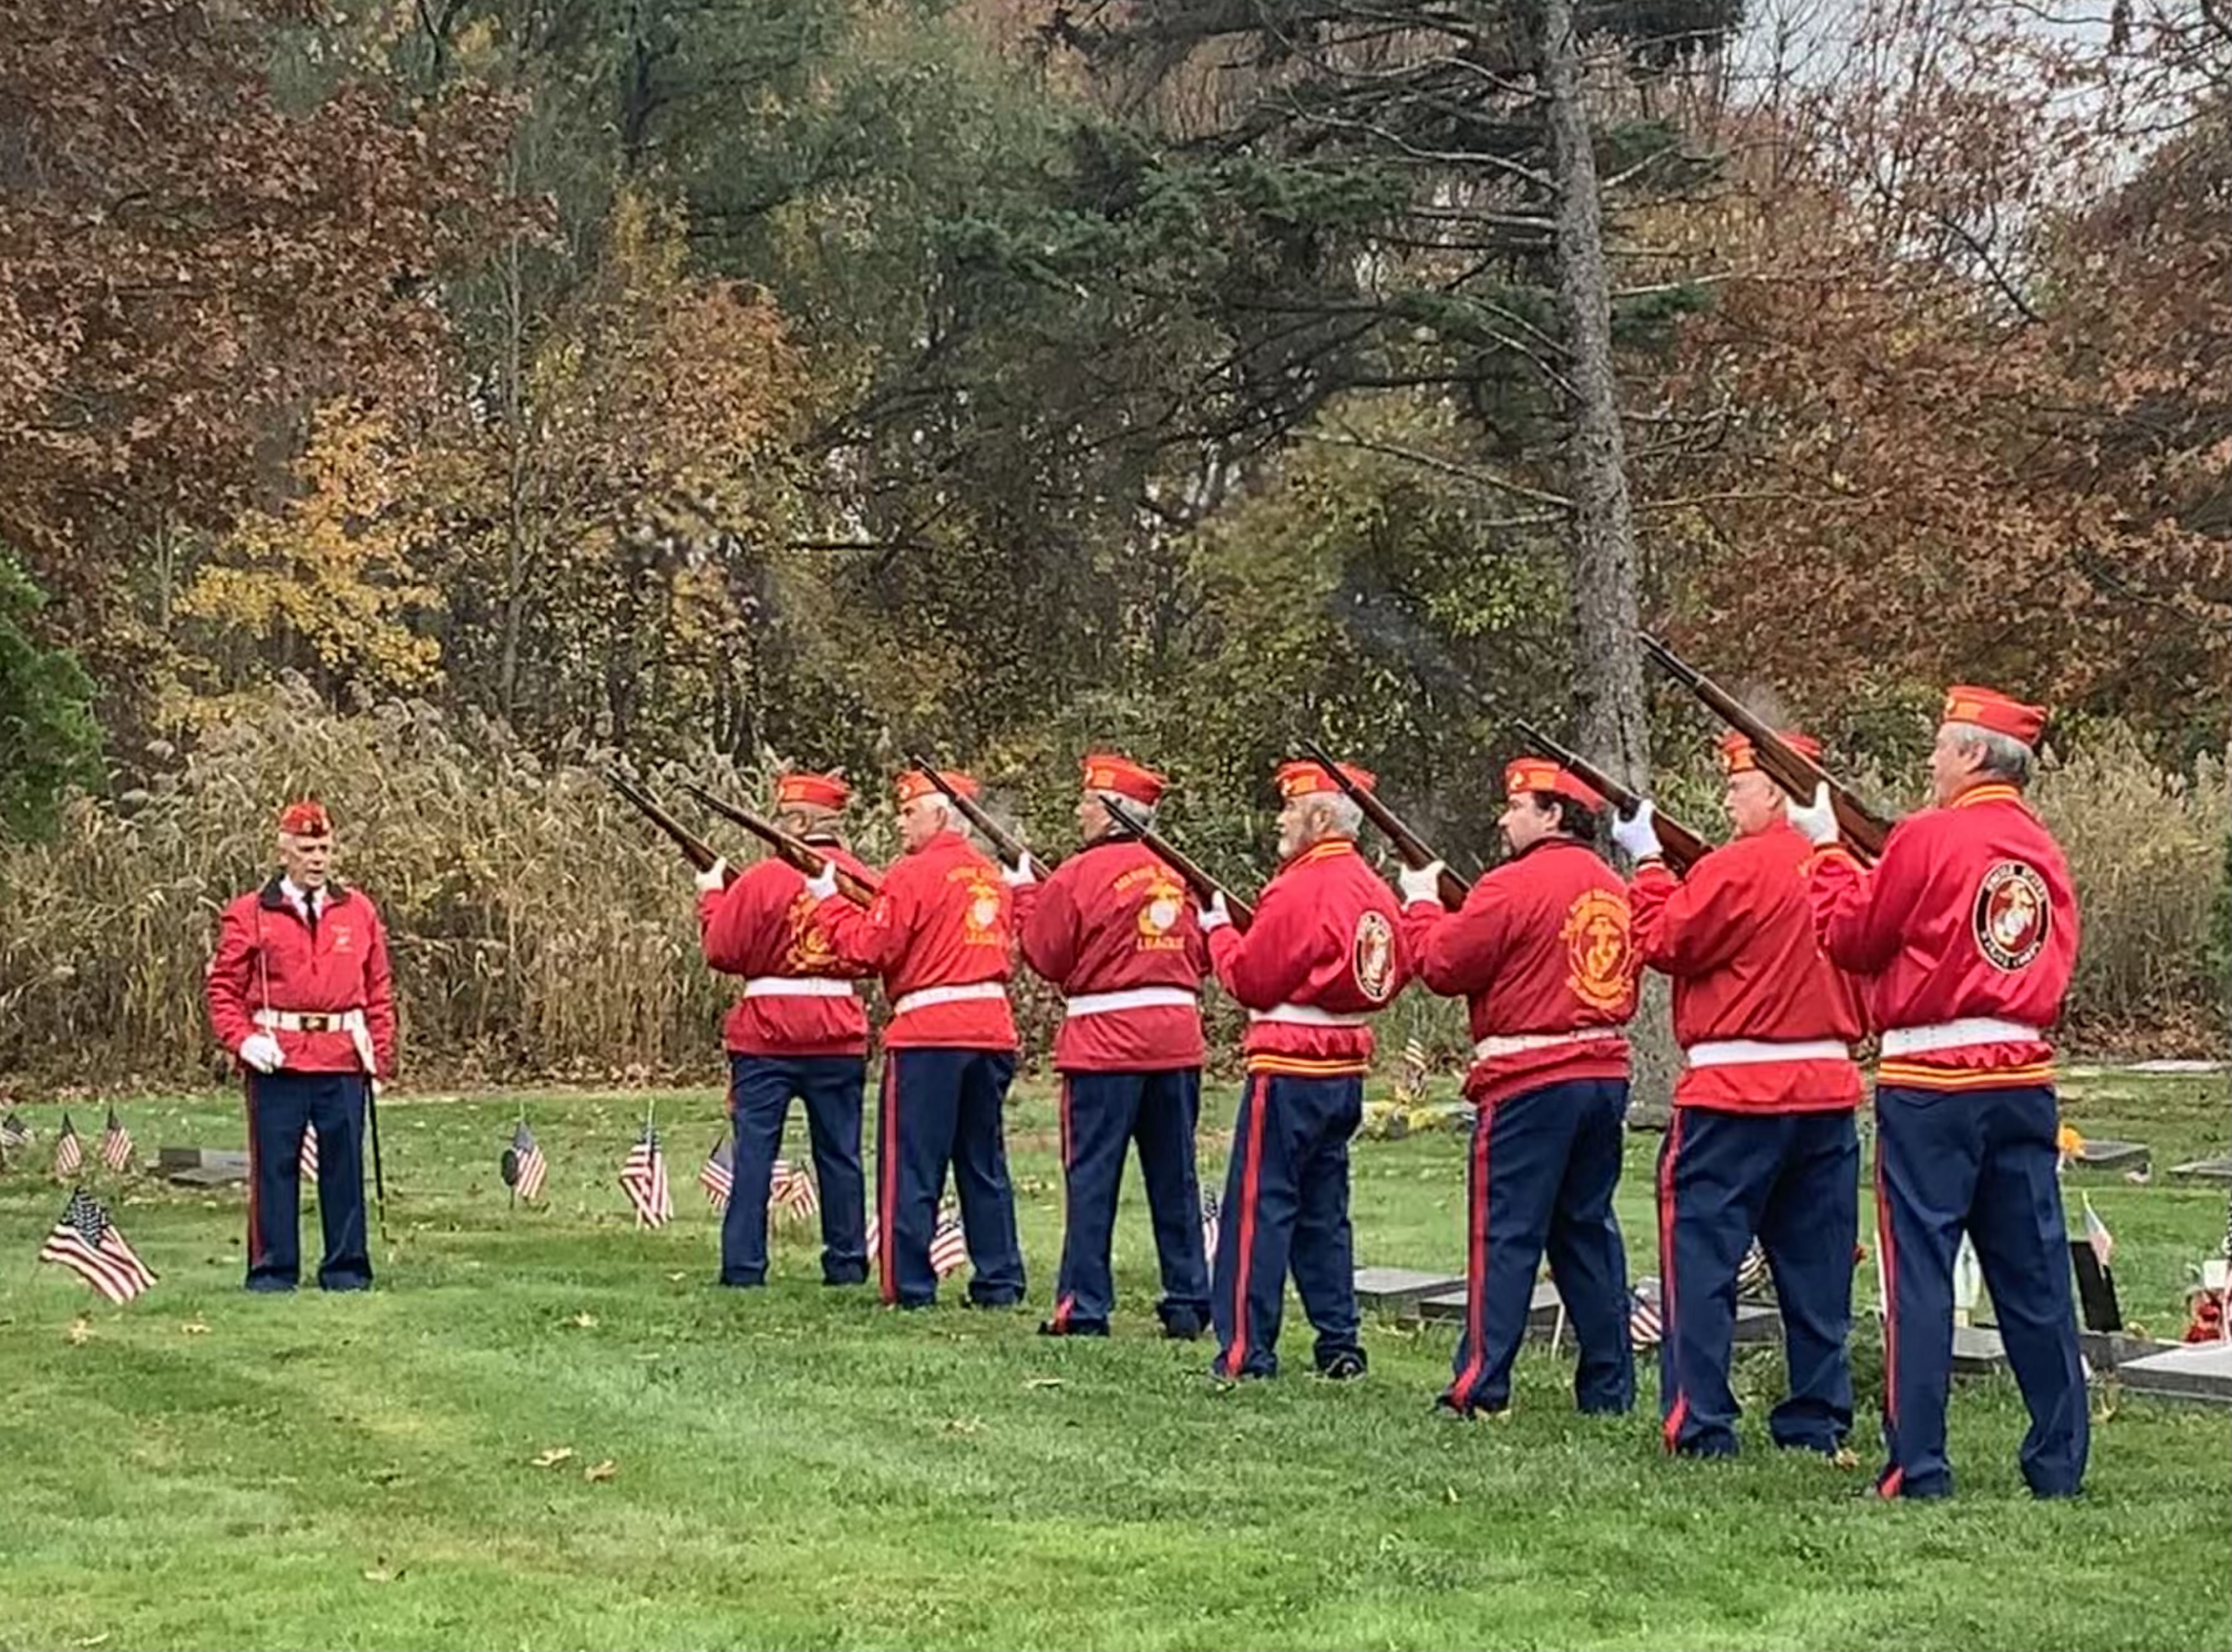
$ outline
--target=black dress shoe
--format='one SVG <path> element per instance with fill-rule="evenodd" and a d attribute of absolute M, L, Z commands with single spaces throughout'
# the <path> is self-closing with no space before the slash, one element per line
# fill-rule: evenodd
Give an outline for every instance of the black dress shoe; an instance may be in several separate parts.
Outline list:
<path fill-rule="evenodd" d="M 1330 1381 L 1347 1381 L 1363 1377 L 1366 1373 L 1366 1362 L 1361 1351 L 1344 1351 L 1322 1362 L 1319 1367 L 1319 1374 Z"/>

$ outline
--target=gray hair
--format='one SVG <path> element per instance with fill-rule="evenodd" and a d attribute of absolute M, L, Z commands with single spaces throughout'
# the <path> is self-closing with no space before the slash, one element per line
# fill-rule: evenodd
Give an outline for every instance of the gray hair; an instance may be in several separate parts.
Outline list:
<path fill-rule="evenodd" d="M 1352 797 L 1342 792 L 1333 792 L 1322 794 L 1314 800 L 1314 806 L 1325 808 L 1328 817 L 1328 835 L 1354 838 L 1360 835 L 1363 820 L 1361 807 Z"/>
<path fill-rule="evenodd" d="M 1146 827 L 1154 826 L 1158 807 L 1109 790 L 1096 790 L 1092 794 L 1108 811 L 1112 819 L 1120 829 L 1125 817 Z M 1118 815 L 1118 809 L 1123 810 L 1123 818 Z"/>
<path fill-rule="evenodd" d="M 2007 735 L 1969 722 L 1955 722 L 1948 725 L 1956 742 L 1981 747 L 1984 755 L 1980 768 L 1983 773 L 2021 788 L 2028 787 L 2032 777 L 2036 757 L 2031 747 Z"/>

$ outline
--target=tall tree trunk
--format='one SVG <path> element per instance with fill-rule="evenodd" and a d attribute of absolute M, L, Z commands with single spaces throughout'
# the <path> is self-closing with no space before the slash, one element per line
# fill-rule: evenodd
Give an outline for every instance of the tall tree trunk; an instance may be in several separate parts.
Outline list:
<path fill-rule="evenodd" d="M 1574 504 L 1570 567 L 1574 625 L 1579 747 L 1624 781 L 1647 794 L 1651 785 L 1643 664 L 1636 638 L 1639 618 L 1638 562 L 1612 359 L 1610 302 L 1599 191 L 1573 0 L 1543 0 L 1540 57 L 1557 197 L 1555 248 L 1572 397 L 1567 461 L 1567 490 Z M 1669 1115 L 1674 1059 L 1663 980 L 1646 974 L 1647 993 L 1636 1014 L 1631 1117 L 1636 1124 L 1663 1125 Z"/>

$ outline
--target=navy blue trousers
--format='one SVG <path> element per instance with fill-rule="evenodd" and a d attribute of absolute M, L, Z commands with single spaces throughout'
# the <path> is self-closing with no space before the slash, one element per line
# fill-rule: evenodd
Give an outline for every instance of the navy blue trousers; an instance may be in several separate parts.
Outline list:
<path fill-rule="evenodd" d="M 1343 1354 L 1361 1360 L 1349 1208 L 1349 1142 L 1362 1119 L 1362 1078 L 1355 1075 L 1318 1078 L 1259 1072 L 1249 1075 L 1239 1107 L 1221 1215 L 1211 1299 L 1213 1322 L 1220 1349 L 1212 1367 L 1222 1377 L 1274 1377 L 1286 1280 L 1290 1272 L 1315 1336 L 1314 1357 L 1320 1370 Z"/>
<path fill-rule="evenodd" d="M 1658 1194 L 1664 1337 L 1660 1345 L 1661 1411 L 1665 1447 L 1682 1454 L 1734 1455 L 1739 1411 L 1729 1379 L 1739 1266 L 1755 1235 L 1765 1251 L 1784 1324 L 1788 1395 L 1769 1415 L 1770 1435 L 1779 1446 L 1834 1454 L 1852 1427 L 1853 1396 L 1848 1352 L 1854 1238 L 1857 1229 L 1859 1149 L 1851 1109 L 1778 1113 L 1678 1108 L 1660 1154 Z"/>
<path fill-rule="evenodd" d="M 1153 1071 L 1073 1072 L 1063 1075 L 1061 1096 L 1062 1147 L 1066 1195 L 1066 1228 L 1053 1319 L 1059 1327 L 1105 1326 L 1114 1305 L 1110 1257 L 1119 1195 L 1127 1149 L 1135 1140 L 1158 1249 L 1163 1292 L 1158 1312 L 1165 1326 L 1195 1335 L 1210 1319 L 1209 1279 L 1204 1249 L 1195 1147 L 1199 1095 L 1198 1067 Z"/>
<path fill-rule="evenodd" d="M 2073 1495 L 2080 1490 L 2089 1450 L 2089 1413 L 2075 1322 L 2066 1222 L 2057 1171 L 2057 1105 L 2052 1087 L 2039 1085 L 1949 1092 L 1884 1085 L 1877 1090 L 1878 1236 L 1887 1288 L 1885 1431 L 1887 1461 L 1878 1485 L 1884 1496 L 1942 1496 L 1953 1490 L 1945 1438 L 1952 1342 L 1952 1268 L 1963 1228 L 1971 1237 L 2009 1362 L 2031 1418 L 2018 1458 L 2025 1481 L 2040 1496 Z"/>
<path fill-rule="evenodd" d="M 326 1290 L 362 1290 L 372 1285 L 363 1182 L 367 1079 L 358 1072 L 312 1073 L 285 1072 L 245 1077 L 250 1160 L 247 1287 L 253 1291 L 292 1291 L 299 1280 L 300 1153 L 306 1125 L 314 1125 L 319 1137 L 318 1198 L 325 1247 L 317 1281 Z"/>
<path fill-rule="evenodd" d="M 949 1164 L 957 1189 L 970 1267 L 970 1299 L 983 1306 L 1005 1306 L 1022 1301 L 1026 1284 L 1004 1144 L 1002 1108 L 1016 1062 L 1011 1052 L 909 1047 L 886 1053 L 879 1113 L 879 1270 L 883 1299 L 909 1307 L 926 1305 L 935 1299 L 937 1279 L 930 1260 L 930 1247 Z"/>
<path fill-rule="evenodd" d="M 723 1220 L 720 1278 L 723 1285 L 751 1286 L 763 1283 L 767 1270 L 768 1195 L 793 1098 L 803 1099 L 820 1205 L 824 1281 L 833 1285 L 860 1283 L 866 1278 L 864 1178 L 860 1155 L 866 1059 L 855 1056 L 791 1057 L 731 1053 L 730 1107 L 735 1143 L 732 1193 Z"/>
<path fill-rule="evenodd" d="M 1506 1098 L 1479 1110 L 1470 1150 L 1468 1210 L 1467 1312 L 1453 1363 L 1454 1377 L 1441 1403 L 1463 1413 L 1502 1410 L 1509 1405 L 1511 1369 L 1526 1331 L 1535 1280 L 1545 1254 L 1579 1349 L 1574 1394 L 1580 1411 L 1625 1413 L 1633 1403 L 1633 1370 L 1628 1325 L 1625 1255 L 1612 1203 L 1621 1169 L 1628 1085 L 1625 1079 L 1579 1079 L 1555 1083 Z"/>

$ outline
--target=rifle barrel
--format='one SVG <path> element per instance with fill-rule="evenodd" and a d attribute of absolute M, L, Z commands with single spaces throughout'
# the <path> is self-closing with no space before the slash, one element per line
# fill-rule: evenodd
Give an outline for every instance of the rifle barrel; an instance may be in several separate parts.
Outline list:
<path fill-rule="evenodd" d="M 1461 908 L 1470 888 L 1415 831 L 1375 794 L 1351 780 L 1324 746 L 1312 738 L 1301 742 L 1307 755 L 1321 766 L 1365 815 L 1390 841 L 1406 866 L 1415 871 L 1441 861 L 1437 892 L 1444 907 L 1452 911 Z"/>
<path fill-rule="evenodd" d="M 757 836 L 770 845 L 782 859 L 810 878 L 816 875 L 827 865 L 834 865 L 839 891 L 859 906 L 872 905 L 879 887 L 877 880 L 854 872 L 763 817 L 721 798 L 694 782 L 685 781 L 683 788 L 708 809 Z"/>
<path fill-rule="evenodd" d="M 644 788 L 613 768 L 607 771 L 607 782 L 652 824 L 678 846 L 696 871 L 704 872 L 720 858 L 705 841 L 686 829 Z"/>
<path fill-rule="evenodd" d="M 1243 930 L 1251 925 L 1255 916 L 1253 906 L 1215 879 L 1199 865 L 1171 843 L 1155 827 L 1140 819 L 1120 801 L 1110 800 L 1106 806 L 1114 820 L 1167 865 L 1189 887 L 1204 906 L 1216 896 L 1223 895 L 1226 910 L 1236 927 Z"/>

